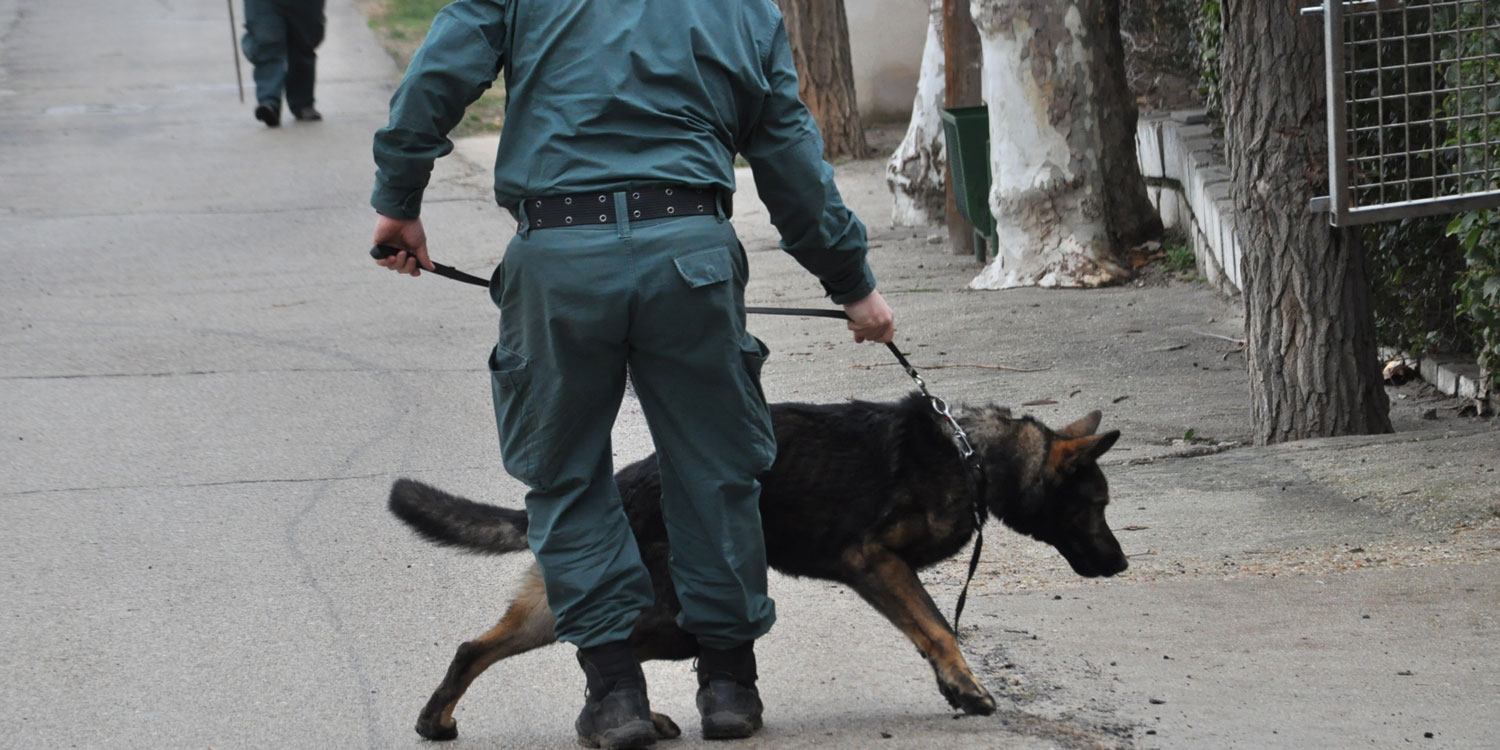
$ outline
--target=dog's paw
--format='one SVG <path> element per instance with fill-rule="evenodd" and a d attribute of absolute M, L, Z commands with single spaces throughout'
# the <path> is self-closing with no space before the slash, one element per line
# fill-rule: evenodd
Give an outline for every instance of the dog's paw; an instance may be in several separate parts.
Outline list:
<path fill-rule="evenodd" d="M 458 737 L 456 721 L 451 720 L 445 725 L 439 717 L 430 718 L 425 716 L 420 718 L 415 727 L 417 733 L 428 740 L 441 741 L 452 740 Z"/>
<path fill-rule="evenodd" d="M 989 715 L 994 713 L 996 709 L 996 702 L 984 688 L 975 682 L 965 679 L 963 685 L 955 685 L 939 682 L 940 692 L 953 708 L 960 709 L 964 714 L 981 715 Z"/>
<path fill-rule="evenodd" d="M 681 736 L 682 733 L 680 729 L 671 718 L 664 714 L 655 712 L 651 712 L 651 720 L 653 724 L 658 738 L 661 739 L 675 739 Z"/>
<path fill-rule="evenodd" d="M 959 695 L 956 707 L 961 709 L 966 714 L 991 716 L 996 710 L 996 702 L 987 692 L 980 688 L 980 694 L 963 694 Z"/>

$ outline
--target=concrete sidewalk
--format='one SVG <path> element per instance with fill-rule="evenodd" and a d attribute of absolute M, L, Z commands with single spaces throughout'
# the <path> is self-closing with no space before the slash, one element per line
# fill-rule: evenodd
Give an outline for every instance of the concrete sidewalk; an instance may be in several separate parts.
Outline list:
<path fill-rule="evenodd" d="M 368 262 L 370 135 L 382 122 L 396 71 L 349 0 L 331 0 L 317 96 L 327 121 L 264 129 L 236 99 L 224 4 L 203 0 L 0 0 L 0 220 L 7 273 L 0 282 L 0 602 L 0 747 L 421 748 L 411 725 L 458 643 L 490 627 L 525 560 L 463 557 L 419 542 L 383 509 L 389 481 L 403 475 L 515 507 L 522 493 L 498 465 L 485 369 L 496 313 L 479 290 L 435 277 L 400 279 Z M 775 577 L 780 620 L 760 650 L 768 729 L 743 747 L 1291 747 L 1500 747 L 1500 692 L 1491 666 L 1500 656 L 1500 433 L 1494 421 L 1468 421 L 1416 384 L 1395 391 L 1398 434 L 1245 448 L 1249 427 L 1239 306 L 1200 286 L 1160 280 L 1095 291 L 964 291 L 977 266 L 928 242 L 927 232 L 890 228 L 881 162 L 840 165 L 843 194 L 871 228 L 875 270 L 898 315 L 899 341 L 935 392 L 954 402 L 1007 404 L 1056 426 L 1097 408 L 1125 437 L 1108 456 L 1113 521 L 1133 568 L 1112 581 L 1079 581 L 1052 550 L 992 526 L 963 626 L 967 656 L 1003 705 L 996 717 L 954 719 L 910 643 L 847 589 Z M 582 686 L 569 649 L 553 647 L 508 661 L 481 679 L 459 707 L 460 747 L 569 747 Z M 772 400 L 895 399 L 912 387 L 881 346 L 855 346 L 834 321 L 760 317 L 751 326 L 775 351 L 764 380 Z M 489 144 L 478 139 L 441 163 L 423 213 L 436 259 L 482 275 L 492 269 L 514 227 L 489 197 Z M 775 248 L 775 235 L 744 176 L 736 222 L 751 252 L 753 304 L 824 305 L 816 282 Z M 700 748 L 688 664 L 649 664 L 654 707 L 678 719 L 688 736 L 664 747 Z M 627 403 L 614 439 L 620 464 L 651 451 L 637 407 Z M 960 558 L 923 575 L 940 606 L 950 611 L 964 572 Z"/>

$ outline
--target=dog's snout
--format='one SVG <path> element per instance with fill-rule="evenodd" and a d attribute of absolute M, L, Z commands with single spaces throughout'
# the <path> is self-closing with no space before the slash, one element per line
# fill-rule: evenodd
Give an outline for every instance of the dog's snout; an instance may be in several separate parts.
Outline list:
<path fill-rule="evenodd" d="M 1092 578 L 1115 576 L 1129 568 L 1129 562 L 1118 542 L 1110 532 L 1076 538 L 1070 543 L 1053 544 L 1080 576 Z"/>
<path fill-rule="evenodd" d="M 1101 576 L 1106 577 L 1115 576 L 1129 568 L 1129 561 L 1119 543 L 1111 532 L 1095 540 L 1096 555 L 1101 571 Z"/>

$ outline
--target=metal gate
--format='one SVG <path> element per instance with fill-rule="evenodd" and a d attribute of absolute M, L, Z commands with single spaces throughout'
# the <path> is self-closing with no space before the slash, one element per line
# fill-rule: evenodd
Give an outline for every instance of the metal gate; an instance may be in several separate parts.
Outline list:
<path fill-rule="evenodd" d="M 1303 10 L 1324 15 L 1327 71 L 1330 197 L 1314 201 L 1314 208 L 1330 212 L 1332 224 L 1344 226 L 1500 206 L 1500 0 L 1323 0 L 1322 6 Z"/>

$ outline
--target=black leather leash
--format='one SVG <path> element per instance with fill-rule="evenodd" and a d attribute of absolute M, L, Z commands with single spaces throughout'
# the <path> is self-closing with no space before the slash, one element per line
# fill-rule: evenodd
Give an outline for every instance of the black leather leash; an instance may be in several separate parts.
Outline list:
<path fill-rule="evenodd" d="M 966 603 L 969 586 L 977 570 L 983 543 L 982 529 L 987 517 L 985 506 L 985 478 L 981 461 L 964 431 L 953 416 L 947 402 L 931 394 L 919 374 L 893 342 L 886 342 L 886 346 L 936 412 L 942 417 L 952 431 L 955 445 L 965 466 L 969 468 L 974 477 L 975 489 L 973 508 L 976 538 L 965 582 L 956 603 L 953 628 L 957 636 L 961 614 Z M 841 310 L 798 308 L 746 307 L 747 314 L 756 314 L 830 318 L 848 320 L 847 314 Z M 432 272 L 444 277 L 487 288 L 490 281 L 434 262 Z M 376 244 L 369 253 L 375 260 L 393 256 L 403 250 L 389 245 Z"/>
<path fill-rule="evenodd" d="M 480 286 L 488 287 L 490 281 L 458 270 L 453 267 L 433 262 L 432 272 L 445 277 L 459 281 Z M 377 244 L 371 248 L 370 253 L 371 257 L 380 260 L 393 256 L 404 250 L 390 245 Z"/>

